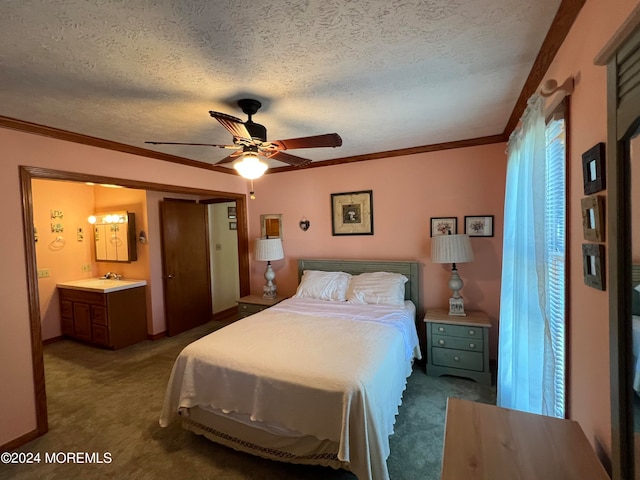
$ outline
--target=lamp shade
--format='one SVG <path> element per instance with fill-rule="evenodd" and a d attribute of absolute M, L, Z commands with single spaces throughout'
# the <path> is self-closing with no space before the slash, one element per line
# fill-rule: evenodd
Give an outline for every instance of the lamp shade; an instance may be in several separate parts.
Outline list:
<path fill-rule="evenodd" d="M 262 238 L 256 239 L 255 248 L 255 259 L 258 261 L 270 261 L 282 259 L 284 258 L 284 254 L 281 239 L 279 238 Z"/>
<path fill-rule="evenodd" d="M 265 162 L 261 161 L 255 153 L 251 152 L 246 152 L 239 160 L 234 163 L 234 167 L 242 177 L 249 179 L 256 179 L 263 175 L 268 168 L 268 166 Z"/>
<path fill-rule="evenodd" d="M 458 234 L 456 235 L 444 235 L 433 237 L 431 245 L 431 259 L 433 263 L 458 263 L 471 262 L 474 258 L 469 237 L 465 234 Z"/>

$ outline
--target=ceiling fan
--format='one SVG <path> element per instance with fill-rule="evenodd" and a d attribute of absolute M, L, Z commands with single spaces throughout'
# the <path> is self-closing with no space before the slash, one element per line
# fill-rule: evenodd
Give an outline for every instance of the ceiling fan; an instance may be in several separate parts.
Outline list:
<path fill-rule="evenodd" d="M 206 146 L 238 150 L 217 162 L 218 165 L 232 162 L 238 157 L 242 156 L 246 159 L 257 161 L 258 155 L 277 160 L 293 166 L 303 166 L 309 164 L 311 160 L 284 152 L 284 150 L 306 148 L 331 147 L 338 147 L 342 145 L 342 139 L 338 134 L 334 133 L 283 140 L 267 141 L 267 130 L 263 125 L 253 122 L 252 117 L 263 105 L 256 99 L 240 99 L 237 103 L 244 113 L 248 115 L 248 119 L 245 123 L 240 119 L 224 113 L 209 111 L 210 115 L 229 131 L 233 137 L 233 144 L 228 145 L 197 143 L 146 141 L 147 144 L 187 145 Z M 255 178 L 259 177 L 267 167 L 263 161 L 264 169 Z"/>

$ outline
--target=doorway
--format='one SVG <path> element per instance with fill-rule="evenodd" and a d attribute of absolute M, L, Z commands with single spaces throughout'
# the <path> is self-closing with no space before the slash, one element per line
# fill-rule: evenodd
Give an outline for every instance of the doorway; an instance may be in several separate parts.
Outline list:
<path fill-rule="evenodd" d="M 225 199 L 236 202 L 238 247 L 238 268 L 240 296 L 247 295 L 250 289 L 249 284 L 248 231 L 246 196 L 242 194 L 207 190 L 106 177 L 29 167 L 20 167 L 21 190 L 23 209 L 23 223 L 24 227 L 28 294 L 33 372 L 36 410 L 37 436 L 45 434 L 48 430 L 47 404 L 46 397 L 41 323 L 40 322 L 40 306 L 35 245 L 32 241 L 35 237 L 33 206 L 32 179 L 62 180 L 80 182 L 92 182 L 102 184 L 119 185 L 123 187 L 173 194 L 186 194 Z"/>

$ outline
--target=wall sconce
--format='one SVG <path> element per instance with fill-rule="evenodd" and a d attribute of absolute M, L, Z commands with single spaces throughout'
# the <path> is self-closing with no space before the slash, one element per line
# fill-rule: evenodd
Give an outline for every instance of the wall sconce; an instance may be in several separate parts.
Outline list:
<path fill-rule="evenodd" d="M 138 238 L 140 243 L 143 244 L 147 243 L 147 239 L 146 234 L 145 232 L 141 230 Z"/>
<path fill-rule="evenodd" d="M 306 231 L 309 229 L 310 225 L 310 221 L 304 217 L 303 217 L 299 223 L 299 226 L 301 230 Z"/>

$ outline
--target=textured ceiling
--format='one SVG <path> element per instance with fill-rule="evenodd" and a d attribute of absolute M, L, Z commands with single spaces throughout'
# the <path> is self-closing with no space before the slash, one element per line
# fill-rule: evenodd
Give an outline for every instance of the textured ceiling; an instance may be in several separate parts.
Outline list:
<path fill-rule="evenodd" d="M 337 132 L 343 138 L 343 147 L 290 151 L 317 161 L 500 134 L 502 133 L 561 0 L 90 0 L 1 0 L 0 5 L 0 115 L 211 163 L 224 158 L 230 151 L 205 147 L 149 146 L 147 140 L 230 144 L 231 136 L 207 111 L 214 110 L 247 119 L 235 103 L 239 98 L 256 98 L 264 104 L 253 120 L 266 126 L 270 140 Z"/>

